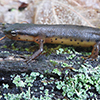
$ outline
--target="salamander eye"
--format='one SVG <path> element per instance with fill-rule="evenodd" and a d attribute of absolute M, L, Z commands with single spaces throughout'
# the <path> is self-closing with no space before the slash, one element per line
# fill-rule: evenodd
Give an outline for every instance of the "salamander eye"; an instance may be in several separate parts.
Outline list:
<path fill-rule="evenodd" d="M 11 31 L 11 35 L 13 36 L 17 36 L 17 32 L 15 31 Z"/>

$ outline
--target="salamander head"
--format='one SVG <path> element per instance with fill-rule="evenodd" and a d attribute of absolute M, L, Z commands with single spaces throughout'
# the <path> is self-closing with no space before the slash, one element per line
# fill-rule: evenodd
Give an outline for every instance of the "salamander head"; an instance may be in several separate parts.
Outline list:
<path fill-rule="evenodd" d="M 18 37 L 18 33 L 19 34 L 17 30 L 9 30 L 9 31 L 6 29 L 4 29 L 4 33 L 8 38 L 13 39 L 14 37 L 14 39 Z"/>
<path fill-rule="evenodd" d="M 31 24 L 20 24 L 16 23 L 11 25 L 10 24 L 7 28 L 6 26 L 4 30 L 3 30 L 6 36 L 10 38 L 13 37 L 15 37 L 19 35 L 23 35 L 26 36 L 24 35 L 37 36 L 38 34 L 38 30 L 36 26 L 37 25 Z M 34 33 L 33 31 L 34 29 Z"/>
<path fill-rule="evenodd" d="M 26 35 L 28 35 L 24 33 L 27 31 L 23 31 L 27 28 L 26 27 L 25 28 L 26 24 L 20 24 L 16 23 L 11 25 L 10 25 L 4 28 L 3 31 L 6 36 L 11 39 L 16 40 L 24 40 L 25 36 Z M 22 39 L 19 37 L 24 37 Z"/>
<path fill-rule="evenodd" d="M 3 30 L 5 35 L 9 38 L 14 40 L 27 41 L 35 41 L 35 37 L 31 35 L 25 34 L 25 31 L 20 29 L 22 29 L 20 26 L 22 25 L 16 26 L 16 24 L 13 25 L 12 25 L 8 27 Z"/>
<path fill-rule="evenodd" d="M 13 37 L 16 38 L 19 33 L 19 29 L 16 29 L 16 25 L 18 24 L 14 24 L 10 25 L 12 24 L 6 25 L 5 23 L 3 31 L 6 36 L 11 39 L 13 39 Z"/>

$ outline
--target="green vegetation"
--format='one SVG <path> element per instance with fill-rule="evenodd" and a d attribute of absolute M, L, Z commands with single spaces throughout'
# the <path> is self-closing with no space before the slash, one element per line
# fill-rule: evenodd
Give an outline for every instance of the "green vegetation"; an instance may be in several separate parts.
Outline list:
<path fill-rule="evenodd" d="M 67 95 L 71 100 L 77 100 L 75 99 L 80 100 L 86 100 L 89 95 L 92 97 L 93 96 L 95 96 L 96 99 L 96 94 L 90 91 L 89 90 L 93 87 L 95 87 L 97 92 L 98 92 L 99 95 L 100 93 L 100 66 L 99 66 L 95 69 L 94 69 L 90 66 L 82 65 L 80 69 L 78 70 L 73 70 L 79 74 L 75 74 L 73 77 L 69 78 L 71 77 L 65 77 L 63 81 L 60 81 L 56 82 L 57 86 L 58 89 L 62 89 L 63 91 L 62 93 L 64 97 L 65 96 Z M 68 75 L 68 72 L 67 73 Z"/>
<path fill-rule="evenodd" d="M 58 79 L 51 77 L 50 77 L 49 81 L 48 78 L 41 74 L 37 72 L 33 72 L 29 75 L 23 73 L 20 75 L 12 75 L 13 83 L 18 87 L 22 88 L 22 92 L 19 94 L 15 94 L 7 93 L 9 94 L 4 94 L 4 98 L 7 100 L 17 100 L 21 99 L 28 100 L 52 100 L 53 96 L 55 96 L 54 91 L 54 89 L 51 90 L 52 92 L 53 93 L 49 94 L 50 90 L 47 89 L 44 89 L 44 86 L 47 86 L 49 84 L 56 84 L 56 88 L 59 90 L 62 90 L 62 96 L 69 98 L 71 99 L 69 100 L 85 100 L 89 97 L 92 97 L 97 98 L 96 92 L 90 91 L 93 86 L 95 88 L 97 93 L 100 94 L 100 66 L 93 68 L 92 66 L 88 65 L 82 65 L 79 70 L 72 70 L 77 73 L 71 77 L 72 76 L 68 76 L 69 73 L 68 70 L 65 70 L 65 74 L 63 79 L 62 77 L 62 73 L 59 69 L 55 68 L 52 72 L 52 73 L 56 74 L 61 77 Z M 40 92 L 41 94 L 44 90 L 44 96 L 42 95 L 38 98 L 31 94 L 34 92 L 31 89 L 33 86 L 34 81 L 38 78 L 36 77 L 40 77 L 41 79 L 41 81 L 44 85 L 41 87 L 40 88 L 41 91 Z M 3 88 L 8 89 L 9 87 L 9 85 L 7 84 L 3 84 Z M 27 89 L 24 93 L 23 88 L 27 87 Z M 63 65 L 65 65 L 64 63 Z M 37 91 L 36 89 L 35 91 Z"/>
<path fill-rule="evenodd" d="M 25 73 L 20 74 L 22 75 L 12 75 L 11 78 L 14 85 L 15 83 L 16 88 L 20 88 L 21 89 L 21 93 L 14 94 L 12 93 L 7 93 L 3 94 L 4 98 L 7 100 L 17 100 L 21 99 L 28 100 L 53 100 L 54 98 L 54 96 L 57 100 L 61 100 L 60 99 L 55 97 L 55 88 L 56 90 L 57 91 L 62 90 L 61 95 L 63 98 L 65 100 L 64 98 L 67 98 L 70 100 L 85 100 L 90 97 L 93 98 L 97 99 L 97 95 L 100 95 L 100 66 L 98 66 L 94 68 L 87 62 L 80 65 L 79 59 L 83 59 L 81 57 L 77 57 L 76 60 L 77 60 L 77 64 L 81 66 L 77 68 L 71 68 L 75 65 L 74 64 L 71 60 L 75 58 L 77 53 L 78 54 L 80 53 L 76 52 L 73 48 L 66 48 L 64 49 L 60 48 L 55 52 L 58 54 L 63 54 L 61 53 L 68 54 L 69 54 L 69 56 L 65 58 L 70 60 L 70 64 L 69 64 L 65 62 L 60 62 L 61 68 L 62 69 L 57 68 L 53 69 L 51 74 L 55 76 L 56 77 L 51 76 L 48 70 L 45 71 L 44 74 L 41 74 L 37 72 L 31 72 L 30 76 Z M 34 93 L 37 91 L 38 91 L 34 86 L 34 82 L 37 81 L 38 77 L 41 81 L 42 86 L 38 87 L 40 90 L 40 94 L 42 94 L 38 97 L 35 97 Z M 54 66 L 59 66 L 59 64 L 57 61 L 51 60 L 50 59 L 50 63 Z M 6 89 L 10 88 L 9 87 L 9 85 L 7 84 L 3 84 L 3 88 Z M 46 89 L 46 85 L 47 87 L 48 85 L 52 85 L 52 89 Z M 31 89 L 35 88 L 34 89 L 34 90 Z M 94 90 L 91 89 L 95 88 L 94 89 Z M 1 99 L 1 94 L 0 97 Z"/>

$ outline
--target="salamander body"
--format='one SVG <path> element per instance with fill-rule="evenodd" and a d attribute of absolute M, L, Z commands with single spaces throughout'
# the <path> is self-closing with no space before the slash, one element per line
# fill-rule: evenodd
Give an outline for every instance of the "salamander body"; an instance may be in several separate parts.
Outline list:
<path fill-rule="evenodd" d="M 92 54 L 89 56 L 92 58 L 96 58 L 98 54 L 100 45 L 100 29 L 98 28 L 94 28 L 85 26 L 71 25 L 46 25 L 30 24 L 19 24 L 15 23 L 17 24 L 10 25 L 8 28 L 4 29 L 5 35 L 9 38 L 14 40 L 29 41 L 33 41 L 39 44 L 41 48 L 39 50 L 41 49 L 41 53 L 43 50 L 43 44 L 46 43 L 59 44 L 63 44 L 77 46 L 87 47 L 94 46 L 93 51 L 92 49 Z M 41 46 L 42 44 L 42 48 Z M 32 59 L 34 59 L 33 57 Z"/>

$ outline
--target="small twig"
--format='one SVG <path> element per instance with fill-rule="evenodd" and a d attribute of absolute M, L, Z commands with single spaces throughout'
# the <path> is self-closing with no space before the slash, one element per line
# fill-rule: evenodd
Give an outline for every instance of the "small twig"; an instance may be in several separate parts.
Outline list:
<path fill-rule="evenodd" d="M 0 41 L 6 37 L 5 35 L 4 37 L 0 38 Z"/>

